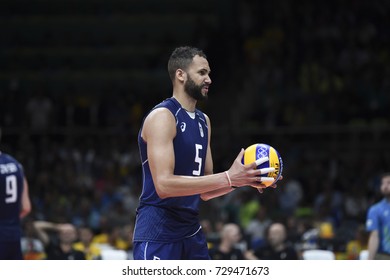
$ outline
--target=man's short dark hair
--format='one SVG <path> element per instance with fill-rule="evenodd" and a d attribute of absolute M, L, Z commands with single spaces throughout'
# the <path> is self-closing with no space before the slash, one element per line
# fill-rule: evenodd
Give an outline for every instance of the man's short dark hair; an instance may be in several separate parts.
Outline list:
<path fill-rule="evenodd" d="M 175 74 L 177 69 L 181 69 L 186 70 L 191 63 L 194 57 L 197 55 L 206 59 L 208 59 L 207 58 L 203 51 L 197 48 L 188 46 L 183 46 L 175 49 L 172 53 L 169 59 L 168 64 L 168 72 L 170 77 L 173 82 L 175 78 Z"/>

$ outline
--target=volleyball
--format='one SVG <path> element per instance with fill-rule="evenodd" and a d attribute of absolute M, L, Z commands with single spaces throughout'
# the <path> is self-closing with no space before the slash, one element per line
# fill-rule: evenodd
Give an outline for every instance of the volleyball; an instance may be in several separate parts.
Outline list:
<path fill-rule="evenodd" d="M 279 180 L 282 174 L 283 168 L 283 162 L 281 157 L 277 150 L 270 145 L 261 143 L 257 143 L 250 146 L 246 148 L 244 153 L 243 160 L 243 164 L 248 164 L 252 163 L 261 158 L 268 157 L 269 160 L 257 166 L 257 169 L 267 168 L 271 167 L 275 168 L 275 171 L 271 172 L 261 175 L 263 177 L 273 177 L 275 180 L 271 182 L 264 181 L 263 184 L 267 186 L 267 187 L 272 185 Z"/>

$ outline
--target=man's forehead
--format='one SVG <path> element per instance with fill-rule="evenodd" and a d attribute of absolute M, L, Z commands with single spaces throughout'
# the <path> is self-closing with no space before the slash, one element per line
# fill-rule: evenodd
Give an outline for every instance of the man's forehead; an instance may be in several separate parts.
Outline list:
<path fill-rule="evenodd" d="M 206 58 L 197 55 L 195 56 L 194 57 L 191 66 L 196 68 L 200 70 L 200 69 L 204 69 L 210 72 L 210 67 L 208 62 Z"/>

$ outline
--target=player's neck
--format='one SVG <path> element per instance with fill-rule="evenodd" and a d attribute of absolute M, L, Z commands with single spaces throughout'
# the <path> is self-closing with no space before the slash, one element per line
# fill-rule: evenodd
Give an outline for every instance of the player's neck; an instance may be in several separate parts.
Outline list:
<path fill-rule="evenodd" d="M 174 98 L 179 102 L 183 109 L 184 109 L 189 112 L 195 112 L 197 101 L 186 94 L 185 93 L 179 94 L 181 93 L 174 92 L 173 95 Z"/>

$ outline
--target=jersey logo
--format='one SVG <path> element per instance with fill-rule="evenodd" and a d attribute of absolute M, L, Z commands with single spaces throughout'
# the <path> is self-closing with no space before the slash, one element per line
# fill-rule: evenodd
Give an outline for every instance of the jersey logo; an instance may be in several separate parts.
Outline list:
<path fill-rule="evenodd" d="M 200 123 L 198 122 L 200 133 L 200 135 L 203 139 L 204 135 L 203 129 Z"/>
<path fill-rule="evenodd" d="M 181 131 L 184 132 L 186 128 L 186 123 L 184 122 L 182 122 L 180 126 Z"/>
<path fill-rule="evenodd" d="M 153 260 L 161 260 L 159 257 L 155 256 L 153 256 Z"/>

